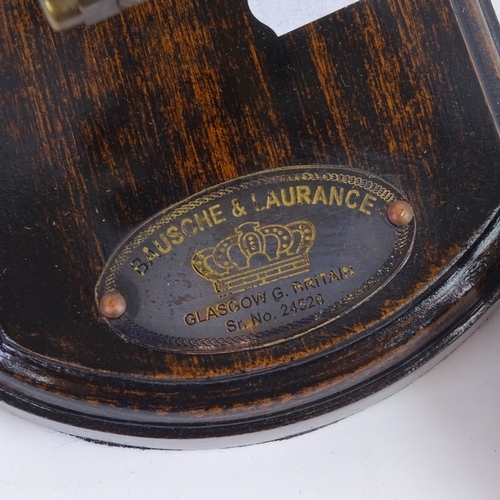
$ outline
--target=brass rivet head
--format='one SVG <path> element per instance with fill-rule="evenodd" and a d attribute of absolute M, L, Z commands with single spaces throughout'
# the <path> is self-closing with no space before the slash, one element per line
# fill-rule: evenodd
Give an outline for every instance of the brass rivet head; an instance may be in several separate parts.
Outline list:
<path fill-rule="evenodd" d="M 125 313 L 126 307 L 126 303 L 125 299 L 122 295 L 117 292 L 112 292 L 104 295 L 101 299 L 99 303 L 99 307 L 101 312 L 106 318 L 113 319 L 117 319 Z"/>
<path fill-rule="evenodd" d="M 412 206 L 407 202 L 403 200 L 399 200 L 390 204 L 387 209 L 387 215 L 390 222 L 394 225 L 399 227 L 407 225 L 411 222 L 414 217 L 414 212 Z"/>

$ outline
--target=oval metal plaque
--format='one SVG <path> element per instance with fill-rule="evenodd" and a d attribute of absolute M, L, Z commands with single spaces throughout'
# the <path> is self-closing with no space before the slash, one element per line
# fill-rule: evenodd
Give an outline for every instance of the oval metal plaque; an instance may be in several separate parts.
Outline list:
<path fill-rule="evenodd" d="M 321 167 L 309 166 L 277 169 L 237 179 L 208 189 L 155 215 L 135 229 L 111 256 L 97 285 L 96 298 L 98 302 L 107 294 L 119 293 L 126 301 L 126 313 L 115 319 L 107 319 L 112 329 L 127 340 L 157 349 L 190 353 L 238 351 L 273 344 L 301 335 L 354 309 L 383 287 L 403 265 L 412 247 L 416 222 L 400 227 L 392 226 L 387 217 L 387 208 L 391 202 L 404 197 L 393 186 L 370 174 L 343 167 Z"/>

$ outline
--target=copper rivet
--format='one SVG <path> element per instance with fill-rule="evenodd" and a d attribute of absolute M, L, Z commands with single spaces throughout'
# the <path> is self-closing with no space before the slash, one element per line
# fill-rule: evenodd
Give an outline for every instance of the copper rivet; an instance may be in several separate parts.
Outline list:
<path fill-rule="evenodd" d="M 103 315 L 107 318 L 114 319 L 118 318 L 123 315 L 126 309 L 126 302 L 124 297 L 120 294 L 116 292 L 112 292 L 104 295 L 101 299 L 99 303 L 100 310 Z"/>
<path fill-rule="evenodd" d="M 414 212 L 412 206 L 407 202 L 402 200 L 398 200 L 390 204 L 387 209 L 387 215 L 390 222 L 394 225 L 399 227 L 404 226 L 410 223 L 414 216 Z"/>

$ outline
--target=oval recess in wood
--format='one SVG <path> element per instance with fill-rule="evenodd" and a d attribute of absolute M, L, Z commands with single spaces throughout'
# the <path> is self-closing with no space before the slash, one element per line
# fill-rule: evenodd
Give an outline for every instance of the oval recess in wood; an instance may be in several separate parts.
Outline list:
<path fill-rule="evenodd" d="M 96 295 L 98 303 L 117 292 L 126 298 L 127 312 L 117 317 L 106 316 L 113 330 L 127 340 L 162 350 L 193 353 L 212 352 L 232 352 L 274 344 L 305 334 L 318 326 L 335 320 L 358 306 L 384 286 L 405 262 L 413 244 L 415 222 L 396 228 L 387 218 L 387 207 L 404 196 L 381 178 L 345 167 L 306 166 L 278 169 L 243 177 L 208 189 L 158 213 L 135 229 L 119 246 L 108 261 L 97 286 Z"/>

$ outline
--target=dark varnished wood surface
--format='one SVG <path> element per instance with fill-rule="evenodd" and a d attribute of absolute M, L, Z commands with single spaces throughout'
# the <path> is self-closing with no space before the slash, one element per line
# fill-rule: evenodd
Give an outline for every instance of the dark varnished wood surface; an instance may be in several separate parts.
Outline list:
<path fill-rule="evenodd" d="M 33 2 L 13 0 L 0 5 L 0 159 L 3 165 L 0 192 L 0 324 L 3 330 L 0 388 L 6 402 L 61 421 L 107 431 L 165 437 L 199 437 L 264 429 L 334 410 L 390 384 L 449 345 L 497 296 L 499 250 L 496 241 L 500 162 L 495 100 L 498 59 L 479 5 L 471 0 L 365 0 L 279 38 L 251 15 L 245 0 L 159 2 L 143 5 L 98 26 L 54 35 Z M 94 301 L 94 286 L 112 250 L 136 225 L 158 211 L 207 187 L 253 172 L 285 165 L 343 164 L 377 174 L 400 188 L 414 206 L 418 227 L 414 250 L 403 270 L 362 308 L 305 336 L 270 347 L 219 355 L 166 354 L 122 341 L 101 319 Z M 358 330 L 367 334 L 353 345 L 346 341 Z"/>

